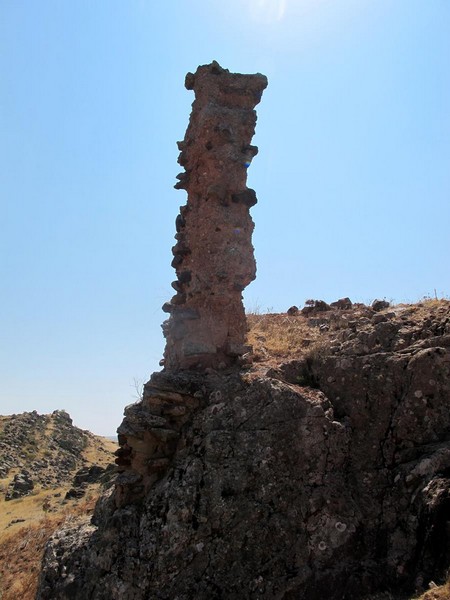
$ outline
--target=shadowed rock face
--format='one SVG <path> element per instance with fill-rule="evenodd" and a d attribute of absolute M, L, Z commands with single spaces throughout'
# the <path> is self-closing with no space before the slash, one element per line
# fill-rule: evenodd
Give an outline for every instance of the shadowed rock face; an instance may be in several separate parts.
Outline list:
<path fill-rule="evenodd" d="M 146 386 L 144 400 L 133 407 L 126 423 L 136 449 L 141 441 L 153 439 L 157 453 L 172 445 L 173 455 L 165 462 L 136 453 L 136 470 L 154 468 L 153 486 L 136 502 L 136 490 L 123 488 L 125 502 L 118 509 L 112 498 L 104 497 L 97 507 L 94 523 L 56 533 L 47 549 L 38 600 L 145 600 L 152 598 L 163 600 L 363 600 L 404 600 L 433 580 L 439 582 L 450 562 L 450 438 L 450 303 L 440 313 L 413 324 L 401 313 L 377 313 L 369 309 L 339 329 L 337 338 L 310 355 L 308 360 L 285 363 L 261 376 L 251 371 L 244 375 L 233 368 L 226 373 L 187 371 L 154 374 Z"/>
<path fill-rule="evenodd" d="M 161 411 L 175 411 L 182 401 L 193 409 L 179 432 L 171 463 L 141 500 L 118 507 L 105 496 L 97 506 L 94 522 L 58 532 L 48 544 L 38 599 L 149 600 L 366 600 L 372 592 L 399 591 L 398 595 L 373 596 L 373 600 L 411 598 L 405 594 L 443 575 L 449 562 L 450 448 L 448 437 L 450 423 L 449 334 L 442 333 L 393 351 L 404 332 L 392 322 L 389 332 L 376 331 L 385 352 L 361 351 L 361 334 L 333 355 L 326 347 L 311 363 L 307 374 L 303 365 L 284 366 L 285 380 L 241 374 L 234 370 L 227 374 L 190 372 L 155 374 L 147 387 L 147 397 L 160 398 Z M 145 401 L 137 405 L 131 425 L 142 440 L 150 431 Z M 321 388 L 315 389 L 293 383 L 307 375 Z"/>
<path fill-rule="evenodd" d="M 212 367 L 223 368 L 234 363 L 237 357 L 245 352 L 246 321 L 242 300 L 242 291 L 255 278 L 256 268 L 251 240 L 254 225 L 248 209 L 256 203 L 256 193 L 246 186 L 247 169 L 258 148 L 250 145 L 255 130 L 256 118 L 255 106 L 260 100 L 267 83 L 266 76 L 234 74 L 214 63 L 198 67 L 195 74 L 189 73 L 186 77 L 186 88 L 195 92 L 195 99 L 184 141 L 177 143 L 181 151 L 178 161 L 185 169 L 175 187 L 188 191 L 187 204 L 182 207 L 176 221 L 176 244 L 173 248 L 173 264 L 178 278 L 172 285 L 177 293 L 162 309 L 171 314 L 162 327 L 167 341 L 164 360 L 165 370 Z"/>

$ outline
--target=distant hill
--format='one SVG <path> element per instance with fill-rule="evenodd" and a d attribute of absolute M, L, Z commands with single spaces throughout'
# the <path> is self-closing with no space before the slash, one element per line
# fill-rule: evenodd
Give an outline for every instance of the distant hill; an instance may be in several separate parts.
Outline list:
<path fill-rule="evenodd" d="M 0 598 L 4 600 L 20 598 L 25 600 L 34 598 L 40 562 L 44 545 L 55 528 L 75 516 L 92 510 L 101 489 L 107 485 L 114 473 L 114 452 L 118 445 L 110 439 L 94 435 L 73 425 L 70 415 L 65 410 L 56 410 L 51 414 L 41 415 L 34 411 L 0 417 Z"/>

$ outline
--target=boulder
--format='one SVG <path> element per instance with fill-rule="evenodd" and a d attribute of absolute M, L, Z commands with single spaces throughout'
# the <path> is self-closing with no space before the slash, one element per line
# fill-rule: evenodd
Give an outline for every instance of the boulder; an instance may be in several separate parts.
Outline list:
<path fill-rule="evenodd" d="M 374 311 L 378 312 L 387 308 L 389 308 L 390 304 L 388 301 L 384 300 L 379 300 L 377 299 L 372 302 L 371 307 Z"/>
<path fill-rule="evenodd" d="M 27 495 L 31 493 L 34 488 L 34 483 L 30 476 L 30 473 L 24 469 L 15 475 L 13 481 L 9 485 L 6 492 L 5 499 L 7 501 L 19 498 Z"/>

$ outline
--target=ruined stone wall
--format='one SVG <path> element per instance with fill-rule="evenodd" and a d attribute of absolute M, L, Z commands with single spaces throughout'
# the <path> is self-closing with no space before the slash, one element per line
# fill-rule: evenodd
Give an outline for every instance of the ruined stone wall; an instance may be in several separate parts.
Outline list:
<path fill-rule="evenodd" d="M 256 269 L 251 240 L 253 225 L 248 209 L 257 202 L 255 192 L 246 187 L 247 169 L 258 148 L 250 145 L 256 122 L 255 108 L 268 81 L 263 75 L 232 74 L 214 62 L 186 75 L 186 88 L 195 90 L 196 97 L 185 139 L 179 145 L 181 152 L 178 160 L 187 170 L 178 176 L 179 182 L 175 187 L 188 190 L 188 200 L 176 220 L 177 242 L 173 250 L 177 279 L 172 285 L 178 293 L 162 308 L 171 314 L 163 326 L 167 341 L 163 374 L 154 374 L 145 387 L 142 402 L 126 408 L 124 420 L 118 429 L 120 447 L 116 454 L 120 474 L 116 481 L 115 505 L 122 506 L 143 497 L 169 467 L 180 437 L 181 430 L 199 405 L 199 400 L 179 383 L 186 369 L 223 368 L 232 365 L 243 352 L 247 328 L 241 292 L 255 276 Z M 166 376 L 178 375 L 176 388 Z"/>
<path fill-rule="evenodd" d="M 256 114 L 255 109 L 267 84 L 267 78 L 261 74 L 250 75 L 234 74 L 214 63 L 198 67 L 195 74 L 187 73 L 185 87 L 195 92 L 195 99 L 185 139 L 177 144 L 181 151 L 178 161 L 186 170 L 178 176 L 177 189 L 186 189 L 188 194 L 187 204 L 181 208 L 176 221 L 176 244 L 173 248 L 174 259 L 172 263 L 178 278 L 172 284 L 177 294 L 162 308 L 171 315 L 162 327 L 167 340 L 164 361 L 165 370 L 208 367 L 221 368 L 231 365 L 245 350 L 246 321 L 242 300 L 242 291 L 255 278 L 256 268 L 251 240 L 254 225 L 248 210 L 257 202 L 255 191 L 246 187 L 247 169 L 258 148 L 249 144 L 255 132 Z"/>

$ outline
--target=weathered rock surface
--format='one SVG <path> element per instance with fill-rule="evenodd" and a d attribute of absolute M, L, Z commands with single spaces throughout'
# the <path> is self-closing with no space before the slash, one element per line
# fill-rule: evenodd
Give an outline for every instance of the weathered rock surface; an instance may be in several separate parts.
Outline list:
<path fill-rule="evenodd" d="M 57 534 L 47 548 L 38 599 L 176 599 L 235 599 L 358 600 L 378 591 L 392 590 L 398 598 L 442 576 L 449 564 L 450 477 L 450 358 L 449 343 L 450 309 L 425 319 L 419 328 L 406 315 L 366 310 L 361 325 L 350 319 L 333 344 L 311 352 L 307 359 L 271 370 L 275 378 L 241 373 L 157 374 L 148 386 L 156 398 L 156 387 L 173 400 L 176 393 L 197 400 L 180 428 L 172 456 L 141 500 L 115 507 L 114 495 L 102 498 L 93 521 Z M 143 410 L 142 430 L 149 426 L 144 402 L 136 405 L 134 415 Z"/>
<path fill-rule="evenodd" d="M 196 93 L 189 124 L 184 141 L 177 143 L 181 151 L 178 161 L 186 170 L 178 176 L 179 181 L 175 187 L 188 191 L 187 204 L 181 208 L 176 221 L 177 242 L 173 249 L 174 258 L 172 264 L 176 270 L 177 278 L 172 285 L 177 293 L 163 308 L 171 317 L 162 325 L 167 341 L 163 364 L 167 370 L 228 366 L 236 362 L 236 358 L 245 353 L 244 341 L 247 330 L 241 292 L 255 278 L 256 268 L 251 240 L 254 225 L 248 210 L 257 202 L 255 192 L 246 186 L 247 168 L 259 149 L 250 143 L 255 131 L 256 118 L 255 105 L 259 103 L 263 91 L 267 85 L 267 78 L 260 74 L 250 75 L 234 74 L 214 63 L 198 67 L 196 74 L 188 73 L 185 86 Z"/>
<path fill-rule="evenodd" d="M 6 501 L 12 500 L 29 494 L 34 488 L 34 483 L 31 478 L 29 473 L 25 468 L 15 475 L 13 479 L 10 483 L 7 489 L 5 497 Z"/>

